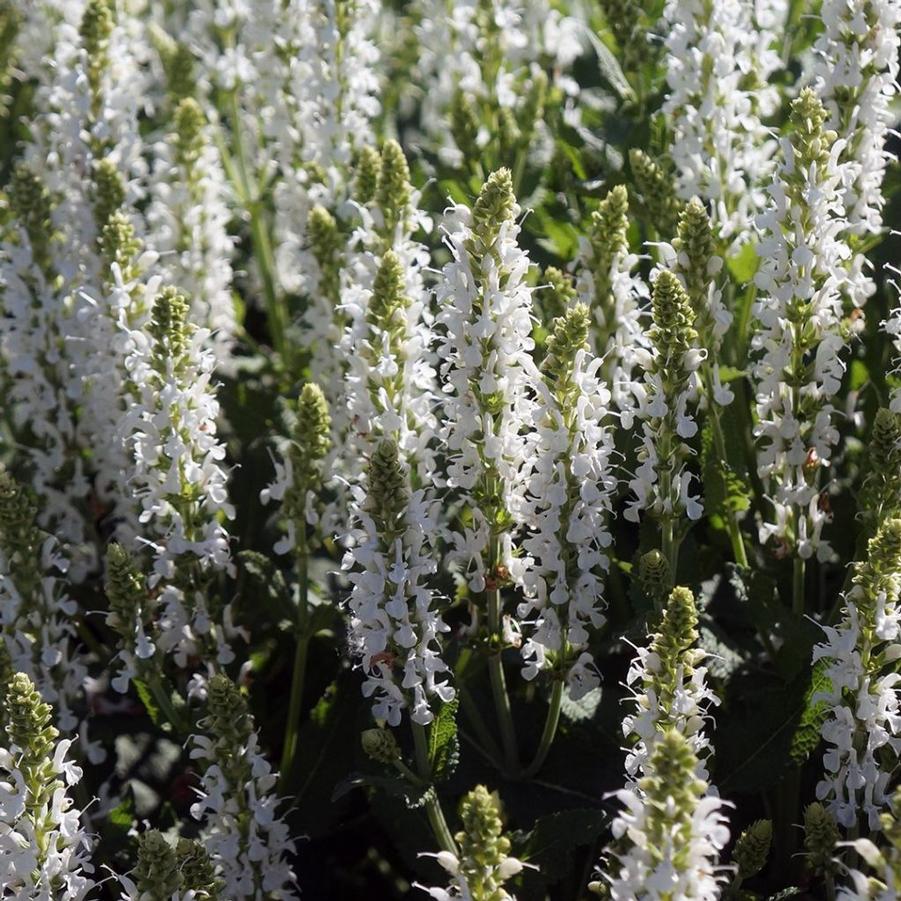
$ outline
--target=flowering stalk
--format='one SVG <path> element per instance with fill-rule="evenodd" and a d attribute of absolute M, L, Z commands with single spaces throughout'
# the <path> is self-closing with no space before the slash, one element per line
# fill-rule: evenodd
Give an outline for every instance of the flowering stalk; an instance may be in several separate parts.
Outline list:
<path fill-rule="evenodd" d="M 698 773 L 706 779 L 705 759 L 709 753 L 710 741 L 703 728 L 708 706 L 720 702 L 706 684 L 705 652 L 697 647 L 697 612 L 693 595 L 688 588 L 678 587 L 672 590 L 667 601 L 659 631 L 652 636 L 648 648 L 639 648 L 628 673 L 626 683 L 633 693 L 636 711 L 623 719 L 623 733 L 635 742 L 626 759 L 627 775 L 633 780 L 648 772 L 648 763 L 662 734 L 672 729 L 685 738 L 698 762 Z"/>
<path fill-rule="evenodd" d="M 661 733 L 650 760 L 648 772 L 634 784 L 616 793 L 624 808 L 612 823 L 614 839 L 622 840 L 621 850 L 614 851 L 611 860 L 601 864 L 601 877 L 609 884 L 595 883 L 592 887 L 616 901 L 652 901 L 663 898 L 688 898 L 711 901 L 719 898 L 724 874 L 718 871 L 717 861 L 729 838 L 729 831 L 723 811 L 725 803 L 711 791 L 704 777 L 699 774 L 699 762 L 689 740 L 674 728 Z"/>
<path fill-rule="evenodd" d="M 629 199 L 626 187 L 618 184 L 612 188 L 591 215 L 588 235 L 580 239 L 577 283 L 579 298 L 593 313 L 592 342 L 596 355 L 603 358 L 603 381 L 609 385 L 613 400 L 620 413 L 623 429 L 631 429 L 636 406 L 634 372 L 642 351 L 650 346 L 641 323 L 642 313 L 641 306 L 648 292 L 643 280 L 633 272 L 638 262 L 638 256 L 629 252 L 627 233 L 628 227 Z"/>
<path fill-rule="evenodd" d="M 0 821 L 7 845 L 0 868 L 0 883 L 8 896 L 25 901 L 41 901 L 48 898 L 76 901 L 87 898 L 96 885 L 90 878 L 92 868 L 88 860 L 91 843 L 81 824 L 81 814 L 66 793 L 81 780 L 82 770 L 66 759 L 72 741 L 66 739 L 58 740 L 57 730 L 51 725 L 52 711 L 25 674 L 17 672 L 7 686 L 4 700 L 8 743 L 0 751 L 0 788 L 4 796 L 0 808 Z"/>
<path fill-rule="evenodd" d="M 871 839 L 861 838 L 854 841 L 852 847 L 868 866 L 871 876 L 857 869 L 851 870 L 847 874 L 853 885 L 841 888 L 837 897 L 838 901 L 888 901 L 901 895 L 901 826 L 898 815 L 901 810 L 901 791 L 895 790 L 891 802 L 891 808 L 880 815 L 879 829 L 887 843 L 881 850 Z"/>
<path fill-rule="evenodd" d="M 821 697 L 830 709 L 821 729 L 823 738 L 831 746 L 824 756 L 825 777 L 817 786 L 817 798 L 825 802 L 838 823 L 855 834 L 862 813 L 870 830 L 877 830 L 885 807 L 893 759 L 901 745 L 901 722 L 897 684 L 901 677 L 893 670 L 901 628 L 901 610 L 897 609 L 901 590 L 901 519 L 888 519 L 869 542 L 866 561 L 856 566 L 852 590 L 847 594 L 841 623 L 837 627 L 823 626 L 827 640 L 814 648 L 813 661 L 828 660 L 826 674 L 832 688 Z"/>
<path fill-rule="evenodd" d="M 724 307 L 721 291 L 715 280 L 722 268 L 722 258 L 715 253 L 714 235 L 706 209 L 697 197 L 693 197 L 684 208 L 679 220 L 677 235 L 673 243 L 675 254 L 675 270 L 682 281 L 692 305 L 700 345 L 706 352 L 699 374 L 705 397 L 706 410 L 711 422 L 714 444 L 722 468 L 728 467 L 725 439 L 720 419 L 720 406 L 728 406 L 735 399 L 732 391 L 722 384 L 720 373 L 720 355 L 723 339 L 732 321 L 732 314 Z M 748 564 L 744 543 L 736 517 L 731 512 L 725 517 L 736 562 L 745 569 Z"/>
<path fill-rule="evenodd" d="M 530 291 L 524 280 L 530 261 L 517 245 L 516 205 L 509 170 L 502 169 L 489 176 L 472 210 L 454 207 L 455 226 L 446 239 L 454 258 L 444 267 L 438 289 L 439 323 L 444 329 L 439 348 L 442 378 L 445 382 L 445 423 L 440 433 L 449 451 L 447 487 L 462 490 L 466 505 L 464 532 L 451 534 L 455 558 L 465 563 L 468 586 L 474 592 L 484 592 L 488 631 L 493 645 L 488 667 L 508 766 L 514 772 L 518 767 L 515 736 L 501 657 L 503 647 L 501 587 L 507 580 L 521 581 L 522 563 L 513 557 L 510 533 L 521 513 L 525 443 L 521 434 L 533 407 L 528 393 L 538 377 L 531 355 Z"/>
<path fill-rule="evenodd" d="M 642 420 L 642 446 L 638 454 L 640 465 L 629 485 L 635 496 L 623 514 L 628 520 L 639 522 L 639 511 L 646 510 L 661 523 L 661 548 L 673 579 L 677 578 L 678 549 L 683 536 L 684 516 L 690 521 L 698 520 L 702 513 L 701 503 L 689 493 L 692 476 L 684 467 L 693 451 L 685 441 L 696 434 L 697 426 L 690 409 L 696 373 L 704 358 L 704 352 L 696 347 L 695 315 L 688 294 L 676 275 L 665 270 L 659 272 L 653 287 L 653 323 L 649 336 L 653 349 L 643 362 L 646 371 L 641 393 L 639 414 Z"/>
<path fill-rule="evenodd" d="M 773 509 L 772 520 L 761 525 L 761 540 L 776 538 L 782 555 L 795 554 L 793 607 L 799 615 L 804 609 L 804 564 L 815 554 L 821 560 L 829 558 L 830 546 L 820 537 L 828 515 L 820 499 L 820 473 L 829 465 L 832 449 L 840 437 L 833 423 L 832 397 L 839 391 L 845 366 L 840 357 L 848 336 L 842 323 L 841 266 L 850 251 L 841 239 L 842 213 L 838 159 L 844 143 L 824 127 L 828 115 L 814 92 L 805 88 L 791 106 L 791 138 L 782 139 L 783 159 L 770 191 L 773 205 L 757 220 L 763 235 L 757 251 L 762 261 L 754 280 L 763 295 L 754 306 L 759 325 L 751 346 L 760 353 L 753 371 L 757 402 L 758 471 Z"/>
<path fill-rule="evenodd" d="M 460 815 L 463 829 L 455 836 L 460 850 L 447 850 L 435 855 L 439 863 L 452 877 L 448 889 L 421 887 L 436 901 L 515 901 L 515 897 L 504 888 L 505 883 L 522 871 L 523 863 L 510 855 L 511 844 L 504 832 L 499 798 L 482 785 L 478 785 L 461 800 Z"/>
<path fill-rule="evenodd" d="M 587 648 L 591 629 L 603 626 L 602 599 L 604 573 L 610 565 L 605 549 L 613 543 L 607 524 L 617 480 L 611 475 L 612 442 L 606 424 L 609 394 L 596 377 L 602 361 L 588 355 L 589 310 L 579 303 L 556 320 L 542 367 L 542 376 L 528 458 L 532 460 L 525 506 L 529 532 L 522 548 L 534 559 L 525 577 L 526 600 L 517 610 L 524 623 L 532 613 L 537 617 L 523 646 L 524 677 L 532 679 L 542 670 L 550 671 L 553 682 L 548 716 L 539 748 L 526 773 L 537 772 L 546 756 L 556 731 L 564 685 L 578 699 L 600 683 Z"/>
<path fill-rule="evenodd" d="M 194 735 L 190 756 L 204 767 L 197 801 L 191 807 L 192 816 L 202 823 L 201 840 L 222 881 L 222 898 L 279 901 L 298 898 L 294 875 L 288 862 L 295 849 L 286 825 L 277 813 L 278 800 L 273 793 L 278 778 L 260 752 L 258 735 L 244 696 L 227 676 L 218 672 L 208 682 L 206 717 L 200 723 L 206 734 Z"/>

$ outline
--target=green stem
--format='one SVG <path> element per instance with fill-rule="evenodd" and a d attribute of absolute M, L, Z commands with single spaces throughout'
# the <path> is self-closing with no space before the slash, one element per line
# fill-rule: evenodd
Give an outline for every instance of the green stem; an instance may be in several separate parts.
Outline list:
<path fill-rule="evenodd" d="M 475 731 L 480 743 L 484 746 L 485 752 L 496 766 L 500 767 L 498 763 L 501 759 L 501 752 L 494 738 L 491 734 L 469 690 L 461 686 L 458 689 L 460 695 L 462 710 Z"/>
<path fill-rule="evenodd" d="M 538 748 L 533 760 L 524 773 L 525 778 L 530 778 L 538 772 L 544 763 L 554 740 L 559 724 L 564 686 L 563 679 L 558 677 L 554 683 L 544 727 Z"/>
<path fill-rule="evenodd" d="M 806 561 L 796 553 L 793 563 L 793 589 L 792 593 L 793 601 L 793 611 L 799 617 L 803 615 L 805 610 L 805 567 Z"/>
<path fill-rule="evenodd" d="M 434 788 L 426 794 L 425 807 L 429 822 L 436 840 L 442 849 L 455 855 L 459 854 L 458 848 L 444 816 L 442 808 L 436 792 Z M 427 782 L 431 780 L 431 765 L 429 760 L 428 743 L 425 729 L 422 725 L 410 722 L 412 728 L 417 769 L 421 778 Z"/>
<path fill-rule="evenodd" d="M 491 652 L 488 661 L 489 674 L 495 708 L 498 717 L 506 766 L 510 774 L 518 773 L 520 768 L 518 750 L 512 711 L 506 687 L 502 656 L 502 640 L 500 591 L 498 587 L 486 589 L 488 627 L 491 638 L 499 643 L 499 647 Z M 497 538 L 492 536 L 489 547 L 488 578 L 494 581 L 497 577 L 499 549 Z"/>
<path fill-rule="evenodd" d="M 167 692 L 159 674 L 148 672 L 144 677 L 147 686 L 163 712 L 176 734 L 184 736 L 189 735 L 190 729 L 172 703 L 171 695 Z"/>
<path fill-rule="evenodd" d="M 296 644 L 285 736 L 280 767 L 280 788 L 284 788 L 293 767 L 294 758 L 296 753 L 300 713 L 302 705 L 308 649 L 311 637 L 307 629 L 308 595 L 309 590 L 308 567 L 308 550 L 305 529 L 301 527 L 298 531 L 298 542 L 297 555 L 299 574 L 299 590 L 300 594 L 297 617 Z"/>

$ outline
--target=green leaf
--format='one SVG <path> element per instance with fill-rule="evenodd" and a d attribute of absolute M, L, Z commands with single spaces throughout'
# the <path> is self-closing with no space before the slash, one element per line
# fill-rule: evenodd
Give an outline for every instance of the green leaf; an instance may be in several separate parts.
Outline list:
<path fill-rule="evenodd" d="M 745 480 L 733 467 L 729 460 L 721 457 L 715 447 L 713 422 L 709 417 L 705 423 L 702 435 L 702 463 L 705 507 L 710 517 L 711 526 L 720 530 L 726 530 L 728 520 L 748 510 L 750 506 L 750 489 Z"/>
<path fill-rule="evenodd" d="M 615 55 L 591 29 L 584 30 L 596 54 L 601 75 L 616 92 L 621 99 L 634 99 L 634 92 Z"/>
<path fill-rule="evenodd" d="M 277 611 L 279 616 L 294 621 L 295 611 L 283 573 L 271 559 L 260 553 L 250 550 L 242 550 L 238 554 L 241 573 L 247 577 L 255 599 L 262 597 L 268 599 L 270 605 Z M 242 592 L 245 602 L 250 603 L 251 599 L 246 597 L 246 590 Z"/>
<path fill-rule="evenodd" d="M 133 789 L 127 784 L 121 802 L 106 815 L 105 821 L 104 838 L 119 843 L 125 843 L 136 818 Z"/>
<path fill-rule="evenodd" d="M 822 658 L 813 666 L 809 686 L 805 695 L 805 708 L 791 743 L 790 752 L 792 759 L 799 765 L 803 764 L 820 742 L 821 729 L 829 710 L 828 702 L 821 697 L 817 700 L 817 696 L 829 691 L 832 687 L 831 682 L 827 676 L 828 660 Z"/>
<path fill-rule="evenodd" d="M 456 697 L 450 701 L 444 703 L 431 725 L 429 732 L 429 760 L 431 765 L 432 777 L 435 782 L 441 782 L 450 777 L 456 768 L 459 758 L 459 743 L 457 731 L 456 715 L 458 708 L 458 701 Z"/>
<path fill-rule="evenodd" d="M 757 253 L 757 245 L 753 243 L 748 243 L 743 245 L 738 252 L 727 258 L 727 268 L 738 284 L 745 284 L 751 281 L 758 270 L 760 259 Z"/>
<path fill-rule="evenodd" d="M 598 686 L 587 693 L 577 700 L 571 698 L 568 691 L 563 692 L 561 704 L 561 714 L 572 722 L 579 722 L 591 720 L 595 716 L 603 697 L 603 690 Z"/>
<path fill-rule="evenodd" d="M 434 790 L 431 786 L 425 785 L 421 786 L 415 785 L 399 776 L 395 776 L 356 772 L 351 774 L 336 785 L 330 799 L 333 803 L 341 799 L 355 789 L 360 788 L 369 788 L 383 792 L 388 796 L 401 799 L 409 810 L 417 809 L 434 795 Z"/>
<path fill-rule="evenodd" d="M 525 836 L 522 848 L 516 855 L 538 867 L 542 876 L 552 882 L 567 875 L 571 871 L 574 851 L 579 847 L 593 844 L 606 828 L 609 821 L 609 814 L 600 809 L 578 808 L 555 813 L 538 819 L 530 832 Z"/>
<path fill-rule="evenodd" d="M 148 685 L 142 680 L 135 678 L 133 682 L 141 702 L 154 725 L 161 728 L 168 725 L 152 692 Z"/>

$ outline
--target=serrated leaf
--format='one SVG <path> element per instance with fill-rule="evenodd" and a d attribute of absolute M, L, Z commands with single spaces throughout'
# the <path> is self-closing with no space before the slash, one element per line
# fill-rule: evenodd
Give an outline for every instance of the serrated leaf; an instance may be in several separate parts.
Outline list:
<path fill-rule="evenodd" d="M 136 678 L 133 682 L 140 700 L 153 724 L 159 727 L 166 725 L 166 721 L 155 698 L 151 690 L 145 682 Z"/>
<path fill-rule="evenodd" d="M 430 726 L 429 737 L 429 757 L 432 773 L 432 777 L 435 782 L 440 782 L 449 778 L 456 768 L 459 758 L 459 743 L 457 731 L 456 715 L 458 708 L 458 701 L 456 697 L 450 701 L 444 703 Z"/>
<path fill-rule="evenodd" d="M 603 42 L 592 29 L 586 27 L 585 32 L 596 54 L 601 75 L 622 99 L 634 99 L 634 92 L 619 63 L 612 51 Z"/>
<path fill-rule="evenodd" d="M 802 894 L 802 890 L 796 886 L 791 886 L 775 894 L 768 896 L 767 901 L 784 901 L 784 899 L 798 896 Z"/>
<path fill-rule="evenodd" d="M 293 605 L 290 598 L 290 593 L 283 574 L 271 559 L 260 553 L 249 550 L 243 550 L 237 554 L 242 573 L 250 579 L 254 587 L 275 606 L 280 616 L 289 618 L 293 620 L 295 614 Z"/>
<path fill-rule="evenodd" d="M 790 747 L 791 758 L 799 765 L 803 764 L 820 742 L 821 729 L 829 710 L 828 702 L 818 696 L 830 690 L 832 685 L 826 674 L 829 661 L 821 658 L 813 667 L 809 686 L 805 695 L 805 708 Z"/>
<path fill-rule="evenodd" d="M 742 246 L 738 252 L 727 258 L 727 266 L 734 279 L 740 284 L 750 283 L 756 273 L 759 266 L 760 259 L 757 252 L 757 245 L 753 243 L 747 243 Z"/>
<path fill-rule="evenodd" d="M 592 844 L 607 827 L 610 815 L 601 809 L 578 808 L 549 815 L 538 819 L 524 840 L 522 848 L 516 855 L 538 867 L 543 878 L 552 882 L 564 876 L 570 871 L 574 852 L 578 847 Z"/>
<path fill-rule="evenodd" d="M 105 839 L 122 842 L 126 840 L 136 818 L 133 791 L 130 785 L 127 785 L 121 800 L 106 816 L 106 826 L 104 832 Z"/>
<path fill-rule="evenodd" d="M 336 785 L 331 796 L 331 802 L 338 801 L 352 791 L 358 788 L 369 788 L 383 792 L 392 797 L 401 799 L 409 810 L 417 809 L 422 806 L 434 795 L 434 789 L 427 785 L 417 786 L 399 776 L 382 775 L 366 773 L 352 773 Z"/>

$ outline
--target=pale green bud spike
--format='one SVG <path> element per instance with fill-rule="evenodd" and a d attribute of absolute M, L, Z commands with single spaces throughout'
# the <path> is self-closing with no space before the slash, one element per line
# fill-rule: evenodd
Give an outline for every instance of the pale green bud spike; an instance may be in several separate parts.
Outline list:
<path fill-rule="evenodd" d="M 628 191 L 624 185 L 615 185 L 601 201 L 591 217 L 588 236 L 592 256 L 591 267 L 594 284 L 594 302 L 605 311 L 611 306 L 611 271 L 615 259 L 628 251 Z"/>
<path fill-rule="evenodd" d="M 541 303 L 543 314 L 543 321 L 550 324 L 557 318 L 565 313 L 566 309 L 571 306 L 577 295 L 577 291 L 572 276 L 557 267 L 549 266 L 544 270 L 543 280 L 547 285 L 540 290 Z"/>
<path fill-rule="evenodd" d="M 386 235 L 392 236 L 396 227 L 406 219 L 411 197 L 410 173 L 406 158 L 399 144 L 393 140 L 388 140 L 383 147 L 381 157 L 381 166 L 377 186 L 376 201 L 383 213 Z"/>
<path fill-rule="evenodd" d="M 385 331 L 395 325 L 394 318 L 410 304 L 406 293 L 404 266 L 396 253 L 390 249 L 384 254 L 374 279 L 372 296 L 367 314 L 367 320 Z"/>
<path fill-rule="evenodd" d="M 390 439 L 384 439 L 378 445 L 370 457 L 367 475 L 367 510 L 376 522 L 379 533 L 386 545 L 393 544 L 394 539 L 406 531 L 403 520 L 409 496 L 405 471 L 400 459 L 397 443 Z"/>
<path fill-rule="evenodd" d="M 641 27 L 642 17 L 642 10 L 638 0 L 601 0 L 600 4 L 608 29 L 613 36 L 620 51 L 622 68 L 626 71 L 633 71 L 641 61 L 642 51 L 648 52 L 650 46 L 647 41 L 647 36 Z"/>
<path fill-rule="evenodd" d="M 508 156 L 514 153 L 522 138 L 518 122 L 514 113 L 510 108 L 504 107 L 498 111 L 498 124 L 497 129 L 499 146 L 502 154 Z"/>
<path fill-rule="evenodd" d="M 109 545 L 106 556 L 106 565 L 105 588 L 110 610 L 115 616 L 117 623 L 128 636 L 132 635 L 134 618 L 141 613 L 147 593 L 144 577 L 130 552 L 121 545 L 114 542 Z"/>
<path fill-rule="evenodd" d="M 367 145 L 360 150 L 356 165 L 355 182 L 355 193 L 357 201 L 363 204 L 369 203 L 375 198 L 378 187 L 381 169 L 381 156 L 375 148 Z"/>
<path fill-rule="evenodd" d="M 128 283 L 136 274 L 135 270 L 136 260 L 142 249 L 142 245 L 136 234 L 134 226 L 125 212 L 118 208 L 110 216 L 100 235 L 100 249 L 102 255 L 110 267 L 114 263 L 118 264 L 122 272 L 123 279 Z"/>
<path fill-rule="evenodd" d="M 588 307 L 581 303 L 573 306 L 554 322 L 553 330 L 547 341 L 547 354 L 541 366 L 551 386 L 562 387 L 560 383 L 571 379 L 577 353 L 588 348 L 588 337 L 591 319 Z"/>
<path fill-rule="evenodd" d="M 191 97 L 186 97 L 179 102 L 174 118 L 174 122 L 176 137 L 176 155 L 178 163 L 183 167 L 189 170 L 195 165 L 201 154 L 204 146 L 204 136 L 205 116 L 198 102 Z"/>
<path fill-rule="evenodd" d="M 115 212 L 120 210 L 125 201 L 125 188 L 123 179 L 116 165 L 112 160 L 105 158 L 96 163 L 93 170 L 93 211 L 97 230 L 101 235 Z"/>
<path fill-rule="evenodd" d="M 684 208 L 679 218 L 677 233 L 673 245 L 679 256 L 679 270 L 684 279 L 686 289 L 696 315 L 700 316 L 706 312 L 708 290 L 711 280 L 709 269 L 711 260 L 715 255 L 714 237 L 707 211 L 704 204 L 695 196 Z"/>
<path fill-rule="evenodd" d="M 52 200 L 49 192 L 40 178 L 25 163 L 20 163 L 15 166 L 9 188 L 9 194 L 12 210 L 27 234 L 35 261 L 46 274 L 50 270 L 49 242 L 52 231 Z"/>
<path fill-rule="evenodd" d="M 158 356 L 178 359 L 184 355 L 190 344 L 193 328 L 188 320 L 189 310 L 189 303 L 186 295 L 173 286 L 165 286 L 160 291 L 155 301 L 148 330 L 156 343 Z"/>
<path fill-rule="evenodd" d="M 751 878 L 761 871 L 766 864 L 772 842 L 772 822 L 768 820 L 758 820 L 750 825 L 740 836 L 733 852 L 733 862 L 737 865 L 738 876 L 743 879 Z"/>
<path fill-rule="evenodd" d="M 688 588 L 677 585 L 670 593 L 659 630 L 654 637 L 652 648 L 660 657 L 662 664 L 661 669 L 674 668 L 678 665 L 684 653 L 690 649 L 698 639 L 697 625 L 698 617 L 694 596 Z"/>
<path fill-rule="evenodd" d="M 641 588 L 648 598 L 654 602 L 655 607 L 660 606 L 672 586 L 672 576 L 668 562 L 661 551 L 654 549 L 643 554 L 639 560 L 638 571 L 638 581 Z"/>
<path fill-rule="evenodd" d="M 814 89 L 807 87 L 802 90 L 797 98 L 792 101 L 790 109 L 790 122 L 793 135 L 793 146 L 796 154 L 795 165 L 805 170 L 814 164 L 821 170 L 828 161 L 831 147 L 836 138 L 836 132 L 825 130 L 824 125 L 828 118 L 828 114 L 822 102 Z"/>
<path fill-rule="evenodd" d="M 804 828 L 805 832 L 804 845 L 811 869 L 818 874 L 836 872 L 835 854 L 836 845 L 840 837 L 838 828 L 831 814 L 818 802 L 813 802 L 804 811 Z"/>
<path fill-rule="evenodd" d="M 868 543 L 866 561 L 856 565 L 853 579 L 855 587 L 854 595 L 859 609 L 865 616 L 873 611 L 880 597 L 884 592 L 890 600 L 896 599 L 901 589 L 901 519 L 893 518 L 881 524 L 876 534 Z"/>
<path fill-rule="evenodd" d="M 147 901 L 168 901 L 179 894 L 183 884 L 175 850 L 159 831 L 151 830 L 140 835 L 138 839 L 137 863 L 133 872 L 133 877 L 141 898 Z"/>
<path fill-rule="evenodd" d="M 310 249 L 318 265 L 320 272 L 320 280 L 319 287 L 322 295 L 338 300 L 340 285 L 341 250 L 342 246 L 341 235 L 334 217 L 324 207 L 317 205 L 311 210 L 308 221 L 307 230 Z"/>
<path fill-rule="evenodd" d="M 7 733 L 10 739 L 23 753 L 23 769 L 33 765 L 45 764 L 53 755 L 55 742 L 58 736 L 56 728 L 51 724 L 52 716 L 52 708 L 45 702 L 28 676 L 23 673 L 16 673 L 8 684 L 5 697 L 6 703 Z"/>
<path fill-rule="evenodd" d="M 294 448 L 296 453 L 292 460 L 296 481 L 307 490 L 313 488 L 320 477 L 319 464 L 331 448 L 331 419 L 327 402 L 321 389 L 316 383 L 307 383 L 302 389 L 296 405 L 296 420 L 294 430 Z"/>
<path fill-rule="evenodd" d="M 653 326 L 650 331 L 650 337 L 661 360 L 666 361 L 663 365 L 681 365 L 685 353 L 691 349 L 698 335 L 693 326 L 694 318 L 694 311 L 686 291 L 676 275 L 664 269 L 659 273 L 653 287 L 652 296 L 652 312 Z"/>
<path fill-rule="evenodd" d="M 364 753 L 373 760 L 385 764 L 391 764 L 400 759 L 401 755 L 399 747 L 395 737 L 389 729 L 373 728 L 362 731 L 361 742 Z"/>
<path fill-rule="evenodd" d="M 31 494 L 0 464 L 0 534 L 8 554 L 33 548 L 40 540 L 40 533 L 36 526 L 37 506 Z"/>
<path fill-rule="evenodd" d="M 178 102 L 183 99 L 194 95 L 196 91 L 195 72 L 195 59 L 189 47 L 185 44 L 173 42 L 173 46 L 166 52 L 161 51 L 161 56 L 165 73 L 167 90 L 173 102 Z"/>
<path fill-rule="evenodd" d="M 112 0 L 88 0 L 80 25 L 79 33 L 88 61 L 88 80 L 92 97 L 92 114 L 95 118 L 99 113 L 102 102 L 101 93 L 101 81 L 109 63 L 108 55 L 109 41 L 115 24 Z"/>
<path fill-rule="evenodd" d="M 243 746 L 253 731 L 253 724 L 246 698 L 232 680 L 222 673 L 217 673 L 209 680 L 207 692 L 207 716 L 204 724 L 214 737 L 233 747 Z"/>
<path fill-rule="evenodd" d="M 666 237 L 673 235 L 681 205 L 675 194 L 673 180 L 660 164 L 644 151 L 633 147 L 629 153 L 630 166 L 635 184 L 644 206 L 658 233 Z"/>
<path fill-rule="evenodd" d="M 543 118 L 548 90 L 548 78 L 544 70 L 538 69 L 532 76 L 532 80 L 521 109 L 519 116 L 519 126 L 525 136 L 531 135 L 534 131 L 537 123 Z"/>
<path fill-rule="evenodd" d="M 876 414 L 867 448 L 866 465 L 867 472 L 859 500 L 859 509 L 872 530 L 886 516 L 901 512 L 901 415 L 886 408 L 880 408 Z"/>
<path fill-rule="evenodd" d="M 209 854 L 200 841 L 179 838 L 175 850 L 177 865 L 180 871 L 183 893 L 194 891 L 196 901 L 219 901 L 221 885 L 215 874 L 215 869 Z"/>
<path fill-rule="evenodd" d="M 472 211 L 472 218 L 474 235 L 481 243 L 484 248 L 490 247 L 496 239 L 501 228 L 504 224 L 512 221 L 515 215 L 516 203 L 512 185 L 512 178 L 509 168 L 500 168 L 489 175 L 480 192 Z"/>
<path fill-rule="evenodd" d="M 504 835 L 499 797 L 482 785 L 478 785 L 462 799 L 460 807 L 461 831 L 455 836 L 460 848 L 460 870 L 474 899 L 499 900 L 505 896 L 500 893 L 504 880 L 498 871 L 508 856 L 511 847 L 509 839 Z"/>
<path fill-rule="evenodd" d="M 479 150 L 476 143 L 476 138 L 479 128 L 478 115 L 470 97 L 464 91 L 458 90 L 455 94 L 451 104 L 450 117 L 450 130 L 455 143 L 465 159 L 477 159 L 479 155 Z"/>

